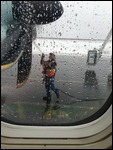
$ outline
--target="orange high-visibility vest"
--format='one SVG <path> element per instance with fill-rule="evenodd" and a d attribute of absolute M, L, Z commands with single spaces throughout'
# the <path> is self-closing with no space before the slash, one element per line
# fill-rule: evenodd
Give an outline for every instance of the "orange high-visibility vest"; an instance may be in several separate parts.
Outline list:
<path fill-rule="evenodd" d="M 52 77 L 50 76 L 54 76 L 56 71 L 55 69 L 50 69 L 52 70 L 47 69 L 46 71 L 46 75 Z"/>
<path fill-rule="evenodd" d="M 50 77 L 54 76 L 56 72 L 56 68 L 57 64 L 55 61 L 47 61 L 49 62 L 45 63 L 44 67 L 44 71 L 42 73 Z"/>

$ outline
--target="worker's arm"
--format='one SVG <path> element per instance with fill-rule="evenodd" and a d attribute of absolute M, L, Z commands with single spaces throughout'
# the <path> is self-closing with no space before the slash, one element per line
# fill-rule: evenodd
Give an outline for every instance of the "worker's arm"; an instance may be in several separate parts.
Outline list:
<path fill-rule="evenodd" d="M 45 54 L 43 52 L 41 57 L 40 64 L 43 65 L 44 65 L 45 61 L 44 60 Z"/>
<path fill-rule="evenodd" d="M 41 60 L 40 59 L 40 64 L 43 66 L 50 66 L 50 62 L 49 64 L 48 62 L 44 60 L 45 55 L 46 54 L 42 53 Z"/>

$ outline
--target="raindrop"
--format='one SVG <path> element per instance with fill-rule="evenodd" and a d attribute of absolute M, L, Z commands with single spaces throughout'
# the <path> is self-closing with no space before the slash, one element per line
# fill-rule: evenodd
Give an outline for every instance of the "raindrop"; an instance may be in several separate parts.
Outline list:
<path fill-rule="evenodd" d="M 32 81 L 30 81 L 30 84 L 32 84 Z"/>
<path fill-rule="evenodd" d="M 58 34 L 60 37 L 62 35 L 60 31 Z"/>
<path fill-rule="evenodd" d="M 12 28 L 14 28 L 14 25 L 11 25 Z"/>
<path fill-rule="evenodd" d="M 11 79 L 13 76 L 13 74 L 11 74 Z"/>

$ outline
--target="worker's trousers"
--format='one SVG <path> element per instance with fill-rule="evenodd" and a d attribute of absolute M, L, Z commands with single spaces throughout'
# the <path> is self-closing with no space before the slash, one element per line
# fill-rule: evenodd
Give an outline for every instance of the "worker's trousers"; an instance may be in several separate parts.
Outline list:
<path fill-rule="evenodd" d="M 47 102 L 50 103 L 51 101 L 51 90 L 55 92 L 57 98 L 59 98 L 59 90 L 55 87 L 54 82 L 55 79 L 53 75 L 53 77 L 49 77 L 45 75 L 45 85 L 47 97 Z"/>

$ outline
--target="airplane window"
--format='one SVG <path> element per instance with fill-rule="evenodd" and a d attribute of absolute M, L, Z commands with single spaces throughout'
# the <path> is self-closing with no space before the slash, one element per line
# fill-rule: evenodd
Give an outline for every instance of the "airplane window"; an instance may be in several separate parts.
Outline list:
<path fill-rule="evenodd" d="M 49 126 L 53 125 L 57 126 L 62 125 L 73 125 L 82 124 L 86 122 L 90 122 L 91 118 L 95 118 L 102 114 L 101 109 L 107 110 L 109 98 L 112 91 L 112 31 L 111 27 L 112 25 L 111 16 L 112 8 L 111 1 L 43 1 L 1 1 L 3 2 L 1 6 L 2 10 L 1 17 L 1 115 L 3 121 L 15 124 L 28 125 L 36 125 Z M 98 111 L 99 115 L 96 114 Z"/>

